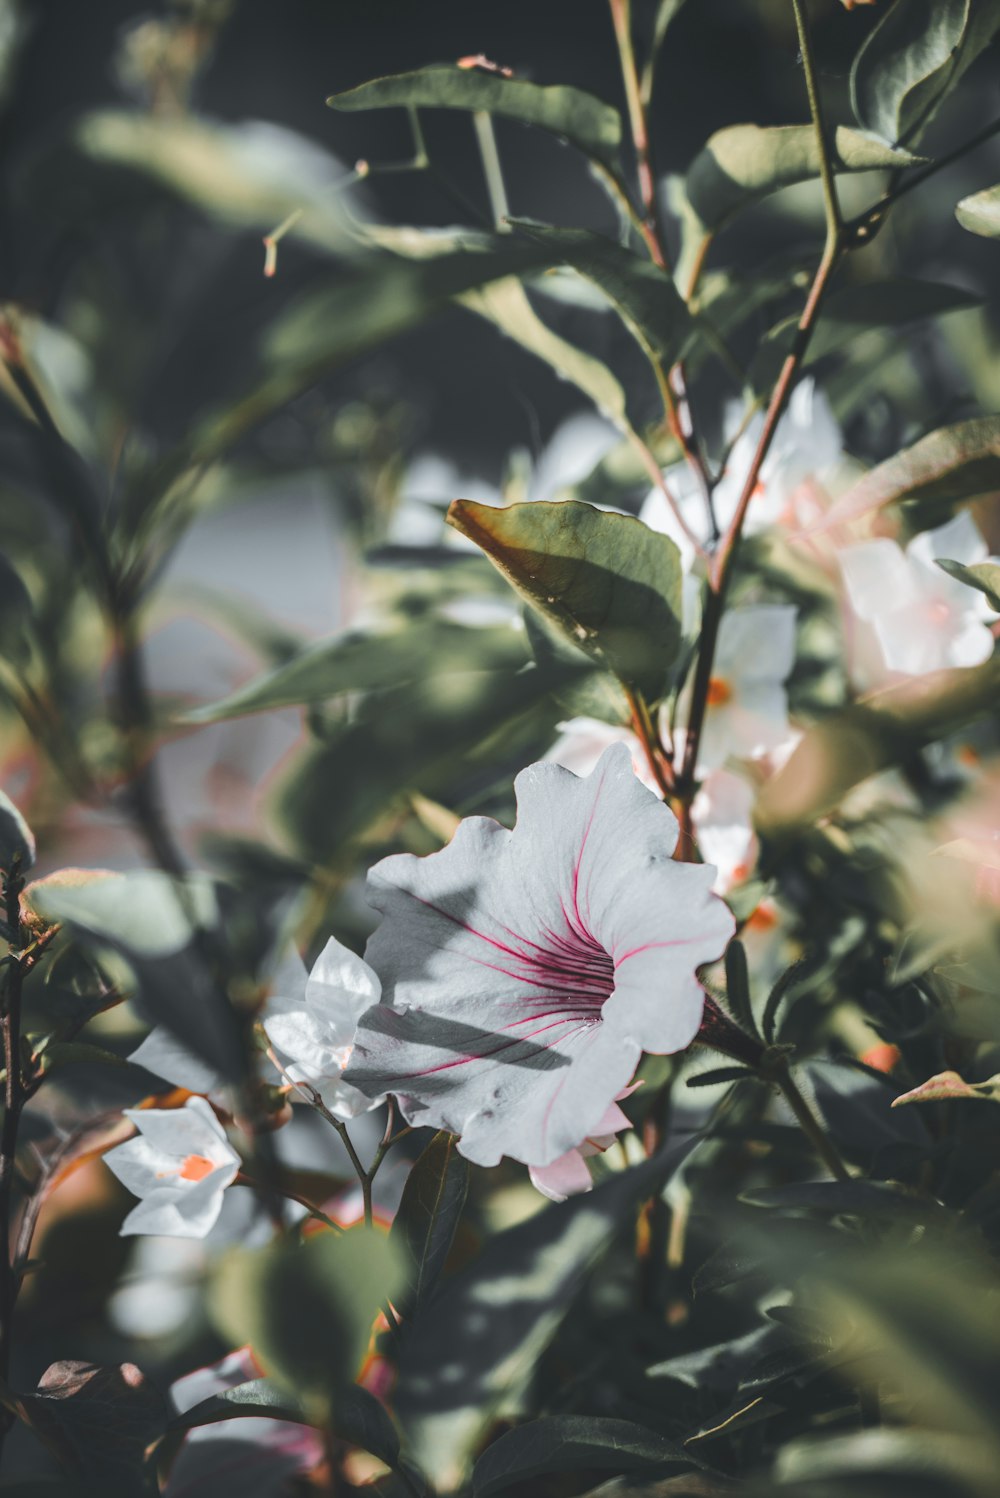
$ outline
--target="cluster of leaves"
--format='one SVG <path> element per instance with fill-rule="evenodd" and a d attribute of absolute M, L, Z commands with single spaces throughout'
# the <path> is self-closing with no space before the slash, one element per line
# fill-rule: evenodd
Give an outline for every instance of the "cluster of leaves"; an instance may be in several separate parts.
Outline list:
<path fill-rule="evenodd" d="M 681 23 L 682 0 L 652 7 L 645 71 L 633 65 L 628 4 L 613 0 L 631 115 L 572 86 L 529 83 L 481 60 L 376 79 L 328 101 L 335 112 L 404 109 L 414 131 L 413 172 L 433 174 L 421 121 L 433 109 L 471 117 L 482 152 L 491 215 L 443 231 L 376 223 L 362 194 L 377 165 L 351 172 L 290 132 L 217 124 L 189 108 L 198 69 L 229 7 L 205 1 L 171 11 L 127 51 L 148 104 L 80 119 L 26 165 L 13 191 L 28 281 L 14 290 L 2 324 L 0 676 L 8 766 L 32 754 L 31 831 L 12 801 L 0 804 L 5 1108 L 0 1164 L 0 1426 L 30 1429 L 63 1471 L 32 1492 L 166 1492 L 188 1433 L 252 1417 L 323 1433 L 315 1458 L 350 1492 L 349 1453 L 369 1453 L 384 1492 L 725 1494 L 992 1493 L 998 1450 L 997 931 L 990 910 L 932 921 L 902 877 L 899 847 L 955 793 L 956 772 L 924 752 L 960 732 L 994 755 L 997 662 L 923 677 L 858 700 L 838 662 L 831 587 L 790 550 L 758 538 L 703 550 L 702 603 L 794 601 L 808 643 L 790 687 L 804 737 L 756 798 L 760 875 L 730 895 L 744 938 L 710 982 L 758 1063 L 698 1071 L 698 1058 L 648 1058 L 631 1115 L 649 1145 L 574 1201 L 525 1214 L 514 1172 L 471 1173 L 450 1135 L 416 1136 L 392 1229 L 336 1229 L 322 1209 L 347 1172 L 311 1178 L 283 1164 L 270 1131 L 284 1102 L 256 1079 L 257 1017 L 282 950 L 364 933 L 353 881 L 383 851 L 433 852 L 467 812 L 510 815 L 512 774 L 550 749 L 559 721 L 582 712 L 644 739 L 663 789 L 690 813 L 695 774 L 650 740 L 650 723 L 690 679 L 700 640 L 685 616 L 679 548 L 635 517 L 641 495 L 686 457 L 710 487 L 714 470 L 686 423 L 729 380 L 753 408 L 772 405 L 784 371 L 820 377 L 844 429 L 861 428 L 877 392 L 906 443 L 874 442 L 876 463 L 824 516 L 824 531 L 894 512 L 917 532 L 1000 486 L 1000 417 L 978 409 L 944 425 L 937 394 L 913 374 L 903 329 L 978 305 L 969 291 L 867 262 L 863 252 L 960 151 L 943 136 L 1000 25 L 996 0 L 901 0 L 879 7 L 851 68 L 851 123 L 748 124 L 717 130 L 670 188 L 670 235 L 629 178 L 654 88 L 656 53 Z M 34 1232 L 56 1186 L 121 1136 L 120 1109 L 150 1096 L 149 1077 L 123 1059 L 137 1025 L 163 1026 L 231 1089 L 261 1221 L 285 1225 L 263 1248 L 231 1250 L 205 1277 L 197 1336 L 171 1350 L 161 1373 L 248 1342 L 262 1371 L 178 1414 L 135 1367 L 55 1362 L 31 1390 L 10 1320 L 36 1321 Z M 524 500 L 512 465 L 501 508 L 449 494 L 448 523 L 477 549 L 394 542 L 408 414 L 365 384 L 368 355 L 455 305 L 495 328 L 596 406 L 618 437 L 568 496 Z M 144 653 L 179 548 L 205 517 L 318 479 L 372 606 L 329 638 L 308 641 L 215 593 L 197 601 L 255 657 L 253 678 L 211 702 L 152 697 Z M 163 807 L 154 756 L 185 737 L 291 707 L 303 710 L 308 736 L 270 786 L 263 830 L 203 838 L 201 873 Z M 607 197 L 602 230 L 510 218 L 496 167 L 495 120 L 555 135 L 582 158 Z M 59 869 L 75 818 L 109 816 L 150 867 L 114 876 Z M 850 174 L 870 193 L 855 217 L 827 222 L 829 259 L 783 210 L 790 188 L 829 193 Z M 822 1123 L 833 1175 L 774 1093 L 793 1053 Z M 977 235 L 1000 235 L 1000 187 L 959 201 L 957 222 Z M 873 812 L 864 790 L 885 769 L 899 772 L 921 808 Z M 754 914 L 765 891 L 782 902 L 781 945 L 756 953 Z M 995 565 L 948 563 L 953 576 L 1000 605 Z M 762 222 L 776 232 L 776 253 L 747 266 L 740 231 Z M 818 262 L 824 276 L 820 317 L 804 324 L 802 302 Z M 600 317 L 602 358 L 566 336 Z M 857 1058 L 891 1046 L 894 1075 Z M 38 838 L 48 871 L 27 886 Z M 290 1227 L 283 1198 L 312 1204 Z M 665 1146 L 670 1118 L 687 1143 Z"/>

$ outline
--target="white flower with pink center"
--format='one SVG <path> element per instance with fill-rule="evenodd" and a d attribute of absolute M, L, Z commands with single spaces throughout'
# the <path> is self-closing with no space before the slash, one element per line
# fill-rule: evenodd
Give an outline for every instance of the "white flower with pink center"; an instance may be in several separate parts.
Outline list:
<path fill-rule="evenodd" d="M 608 748 L 590 777 L 582 779 L 554 764 L 532 764 L 515 781 L 519 816 L 512 831 L 482 816 L 463 820 L 448 847 L 425 858 L 399 854 L 382 861 L 369 874 L 370 899 L 384 917 L 365 954 L 382 981 L 383 1001 L 361 1017 L 346 1080 L 369 1096 L 395 1094 L 408 1121 L 457 1133 L 463 1155 L 477 1163 L 494 1166 L 504 1154 L 530 1165 L 546 1167 L 599 1133 L 609 1107 L 628 1085 L 642 1052 L 670 1053 L 686 1048 L 698 1032 L 705 998 L 695 970 L 720 955 L 733 931 L 732 915 L 711 890 L 713 870 L 672 861 L 679 827 L 670 810 L 637 780 L 625 745 Z"/>
<path fill-rule="evenodd" d="M 838 555 L 849 601 L 856 615 L 873 627 L 887 669 L 907 675 L 918 675 L 949 667 L 970 667 L 985 661 L 992 654 L 994 641 L 988 622 L 994 615 L 981 592 L 958 581 L 935 564 L 939 557 L 970 565 L 987 560 L 987 548 L 969 512 L 963 510 L 943 526 L 916 536 L 904 550 L 890 538 L 880 537 L 843 548 Z"/>
<path fill-rule="evenodd" d="M 138 1135 L 106 1153 L 104 1161 L 126 1188 L 141 1200 L 125 1219 L 120 1230 L 122 1235 L 143 1234 L 197 1238 L 205 1237 L 218 1219 L 225 1189 L 236 1178 L 241 1162 L 207 1101 L 195 1096 L 178 1109 L 126 1109 L 123 1114 L 135 1125 Z"/>

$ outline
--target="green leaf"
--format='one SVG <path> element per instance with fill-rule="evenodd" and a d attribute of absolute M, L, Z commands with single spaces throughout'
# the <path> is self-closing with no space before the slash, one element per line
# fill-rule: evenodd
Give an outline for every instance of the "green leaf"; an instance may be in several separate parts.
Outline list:
<path fill-rule="evenodd" d="M 852 1494 L 920 1493 L 929 1495 L 988 1494 L 995 1483 L 997 1453 L 995 1444 L 932 1429 L 882 1428 L 823 1436 L 815 1433 L 788 1442 L 777 1454 L 774 1471 L 775 1493 L 821 1493 L 831 1498 L 848 1498 Z"/>
<path fill-rule="evenodd" d="M 236 1343 L 249 1342 L 263 1368 L 298 1397 L 311 1422 L 322 1424 L 334 1416 L 345 1387 L 351 1385 L 365 1354 L 375 1318 L 383 1301 L 393 1298 L 402 1279 L 401 1259 L 384 1235 L 358 1227 L 340 1235 L 324 1231 L 299 1242 L 281 1238 L 256 1251 L 234 1250 L 221 1261 L 211 1292 L 210 1312 L 221 1333 Z"/>
<path fill-rule="evenodd" d="M 274 670 L 254 680 L 227 698 L 184 715 L 184 722 L 209 723 L 290 705 L 314 705 L 346 691 L 372 691 L 396 686 L 474 665 L 482 669 L 516 668 L 526 663 L 528 656 L 523 639 L 512 629 L 471 629 L 439 620 L 429 620 L 381 634 L 351 631 L 314 644 Z"/>
<path fill-rule="evenodd" d="M 295 1422 L 307 1421 L 304 1412 L 292 1396 L 271 1379 L 259 1378 L 248 1381 L 212 1395 L 175 1417 L 168 1428 L 171 1433 L 181 1432 L 234 1419 L 256 1417 Z"/>
<path fill-rule="evenodd" d="M 140 171 L 227 224 L 271 229 L 294 212 L 298 214 L 293 233 L 325 248 L 349 249 L 351 244 L 338 194 L 333 190 L 339 170 L 338 163 L 312 141 L 289 130 L 257 121 L 236 125 L 209 124 L 186 115 L 107 110 L 86 115 L 74 128 L 74 142 L 79 150 L 94 161 Z"/>
<path fill-rule="evenodd" d="M 936 430 L 869 471 L 834 505 L 816 529 L 828 529 L 903 500 L 946 501 L 951 504 L 995 490 L 1000 484 L 1000 416 L 987 416 Z"/>
<path fill-rule="evenodd" d="M 981 236 L 993 238 L 1000 237 L 1000 186 L 995 186 L 968 196 L 959 201 L 955 210 L 957 219 L 962 226 L 971 232 Z"/>
<path fill-rule="evenodd" d="M 204 937 L 216 929 L 218 913 L 214 886 L 203 876 L 189 878 L 183 884 L 156 870 L 119 875 L 96 874 L 82 882 L 66 883 L 59 874 L 29 886 L 26 897 L 43 920 L 63 923 L 96 948 L 106 947 L 125 957 L 139 984 L 140 1012 L 152 1024 L 162 1023 L 190 1049 L 227 1079 L 239 1080 L 245 1068 L 244 1051 L 235 1017 L 208 967 Z"/>
<path fill-rule="evenodd" d="M 0 552 L 0 651 L 7 662 L 16 667 L 23 667 L 31 655 L 31 625 L 33 610 L 31 597 L 18 571 L 4 554 Z"/>
<path fill-rule="evenodd" d="M 698 1088 L 726 1084 L 753 1077 L 757 1074 L 745 1067 L 739 1066 L 711 1068 L 687 1078 L 685 1085 L 690 1088 Z"/>
<path fill-rule="evenodd" d="M 980 592 L 986 597 L 991 609 L 1000 612 L 1000 563 L 988 562 L 966 565 L 951 559 L 937 558 L 937 565 L 948 574 Z"/>
<path fill-rule="evenodd" d="M 673 1466 L 691 1467 L 696 1463 L 681 1445 L 633 1422 L 617 1419 L 563 1415 L 538 1420 L 509 1431 L 488 1447 L 477 1463 L 472 1477 L 475 1498 L 486 1498 L 547 1474 L 563 1475 L 581 1469 L 605 1470 L 617 1474 L 649 1472 Z"/>
<path fill-rule="evenodd" d="M 468 1193 L 470 1174 L 469 1163 L 457 1151 L 457 1137 L 441 1130 L 435 1135 L 412 1168 L 407 1178 L 390 1236 L 402 1249 L 410 1266 L 409 1283 L 399 1302 L 401 1312 L 408 1320 L 434 1292 L 445 1265 Z"/>
<path fill-rule="evenodd" d="M 681 572 L 678 548 L 670 539 L 651 530 L 635 518 L 601 511 L 579 501 L 527 503 L 496 508 L 458 499 L 449 507 L 448 522 L 477 543 L 525 601 L 590 657 L 654 701 L 661 695 L 681 640 Z"/>
<path fill-rule="evenodd" d="M 9 871 L 16 862 L 22 871 L 30 869 L 35 862 L 36 848 L 34 835 L 20 811 L 4 792 L 0 790 L 0 870 Z"/>
<path fill-rule="evenodd" d="M 473 1265 L 450 1281 L 408 1328 L 401 1355 L 395 1406 L 415 1457 L 435 1487 L 448 1492 L 464 1481 L 472 1454 L 501 1411 L 516 1408 L 540 1358 L 588 1278 L 626 1223 L 631 1223 L 639 1203 L 662 1189 L 693 1147 L 688 1143 L 602 1181 L 589 1193 L 548 1209 L 490 1239 Z"/>
<path fill-rule="evenodd" d="M 171 1413 L 165 1399 L 133 1364 L 104 1368 L 78 1361 L 60 1361 L 49 1366 L 33 1393 L 16 1396 L 19 1413 L 38 1438 L 55 1454 L 67 1475 L 126 1498 L 139 1498 L 149 1492 L 142 1470 L 145 1449 L 163 1434 Z"/>
<path fill-rule="evenodd" d="M 727 1002 L 735 1020 L 751 1034 L 757 1034 L 757 1026 L 753 1010 L 748 967 L 745 947 L 737 937 L 728 944 L 725 955 L 726 991 Z"/>
<path fill-rule="evenodd" d="M 912 139 L 922 132 L 944 99 L 1000 27 L 1000 13 L 992 0 L 898 0 L 881 18 L 860 49 L 851 70 L 851 92 L 853 108 L 861 126 L 891 143 Z"/>
<path fill-rule="evenodd" d="M 741 1199 L 755 1206 L 777 1209 L 810 1210 L 828 1216 L 847 1214 L 867 1219 L 896 1221 L 906 1224 L 924 1223 L 937 1219 L 947 1220 L 950 1211 L 932 1198 L 910 1195 L 885 1182 L 860 1180 L 799 1182 L 779 1187 L 756 1188 L 743 1193 Z"/>
<path fill-rule="evenodd" d="M 514 218 L 511 222 L 524 234 L 549 249 L 552 254 L 595 285 L 607 297 L 654 367 L 669 367 L 682 358 L 695 331 L 694 322 L 671 277 L 650 260 L 605 237 L 585 229 L 557 229 Z"/>
<path fill-rule="evenodd" d="M 103 1047 L 84 1042 L 54 1040 L 44 1046 L 40 1054 L 41 1072 L 46 1075 L 58 1068 L 72 1064 L 90 1064 L 111 1065 L 117 1067 L 128 1067 L 130 1063 L 126 1059 Z"/>
<path fill-rule="evenodd" d="M 704 232 L 714 233 L 742 209 L 781 189 L 820 176 L 820 153 L 812 125 L 765 127 L 747 124 L 727 127 L 715 133 L 694 160 L 686 177 L 687 198 Z M 891 148 L 858 131 L 840 125 L 834 135 L 833 164 L 837 173 L 898 168 L 915 164 L 919 160 L 908 152 Z"/>
<path fill-rule="evenodd" d="M 599 99 L 579 89 L 561 85 L 544 86 L 475 69 L 445 66 L 427 68 L 379 78 L 327 99 L 328 107 L 346 112 L 395 107 L 428 107 L 490 112 L 542 127 L 562 136 L 587 154 L 610 166 L 615 164 L 622 135 L 621 121 L 617 111 Z"/>
<path fill-rule="evenodd" d="M 808 729 L 788 760 L 762 789 L 754 811 L 756 827 L 766 837 L 775 838 L 787 834 L 832 810 L 849 790 L 867 778 L 996 709 L 1000 684 L 1000 662 L 988 661 L 978 667 L 935 672 L 885 689 Z"/>

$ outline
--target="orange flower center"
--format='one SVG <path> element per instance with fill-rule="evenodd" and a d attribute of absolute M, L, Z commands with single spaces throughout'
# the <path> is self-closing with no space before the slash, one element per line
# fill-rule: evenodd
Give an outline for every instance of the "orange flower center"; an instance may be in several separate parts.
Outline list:
<path fill-rule="evenodd" d="M 194 1182 L 200 1181 L 210 1174 L 215 1168 L 213 1162 L 203 1155 L 191 1154 L 184 1160 L 179 1173 L 182 1179 Z"/>
<path fill-rule="evenodd" d="M 725 678 L 712 676 L 709 682 L 707 692 L 707 705 L 712 706 L 720 706 L 726 704 L 732 698 L 732 689 L 729 683 Z"/>

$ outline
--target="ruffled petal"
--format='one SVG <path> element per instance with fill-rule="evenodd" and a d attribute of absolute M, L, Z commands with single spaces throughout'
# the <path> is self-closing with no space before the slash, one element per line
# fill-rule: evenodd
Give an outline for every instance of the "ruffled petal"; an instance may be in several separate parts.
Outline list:
<path fill-rule="evenodd" d="M 592 1177 L 583 1157 L 578 1149 L 569 1151 L 547 1166 L 531 1166 L 528 1171 L 532 1183 L 540 1193 L 554 1201 L 563 1201 L 571 1196 L 591 1190 L 593 1185 Z"/>

